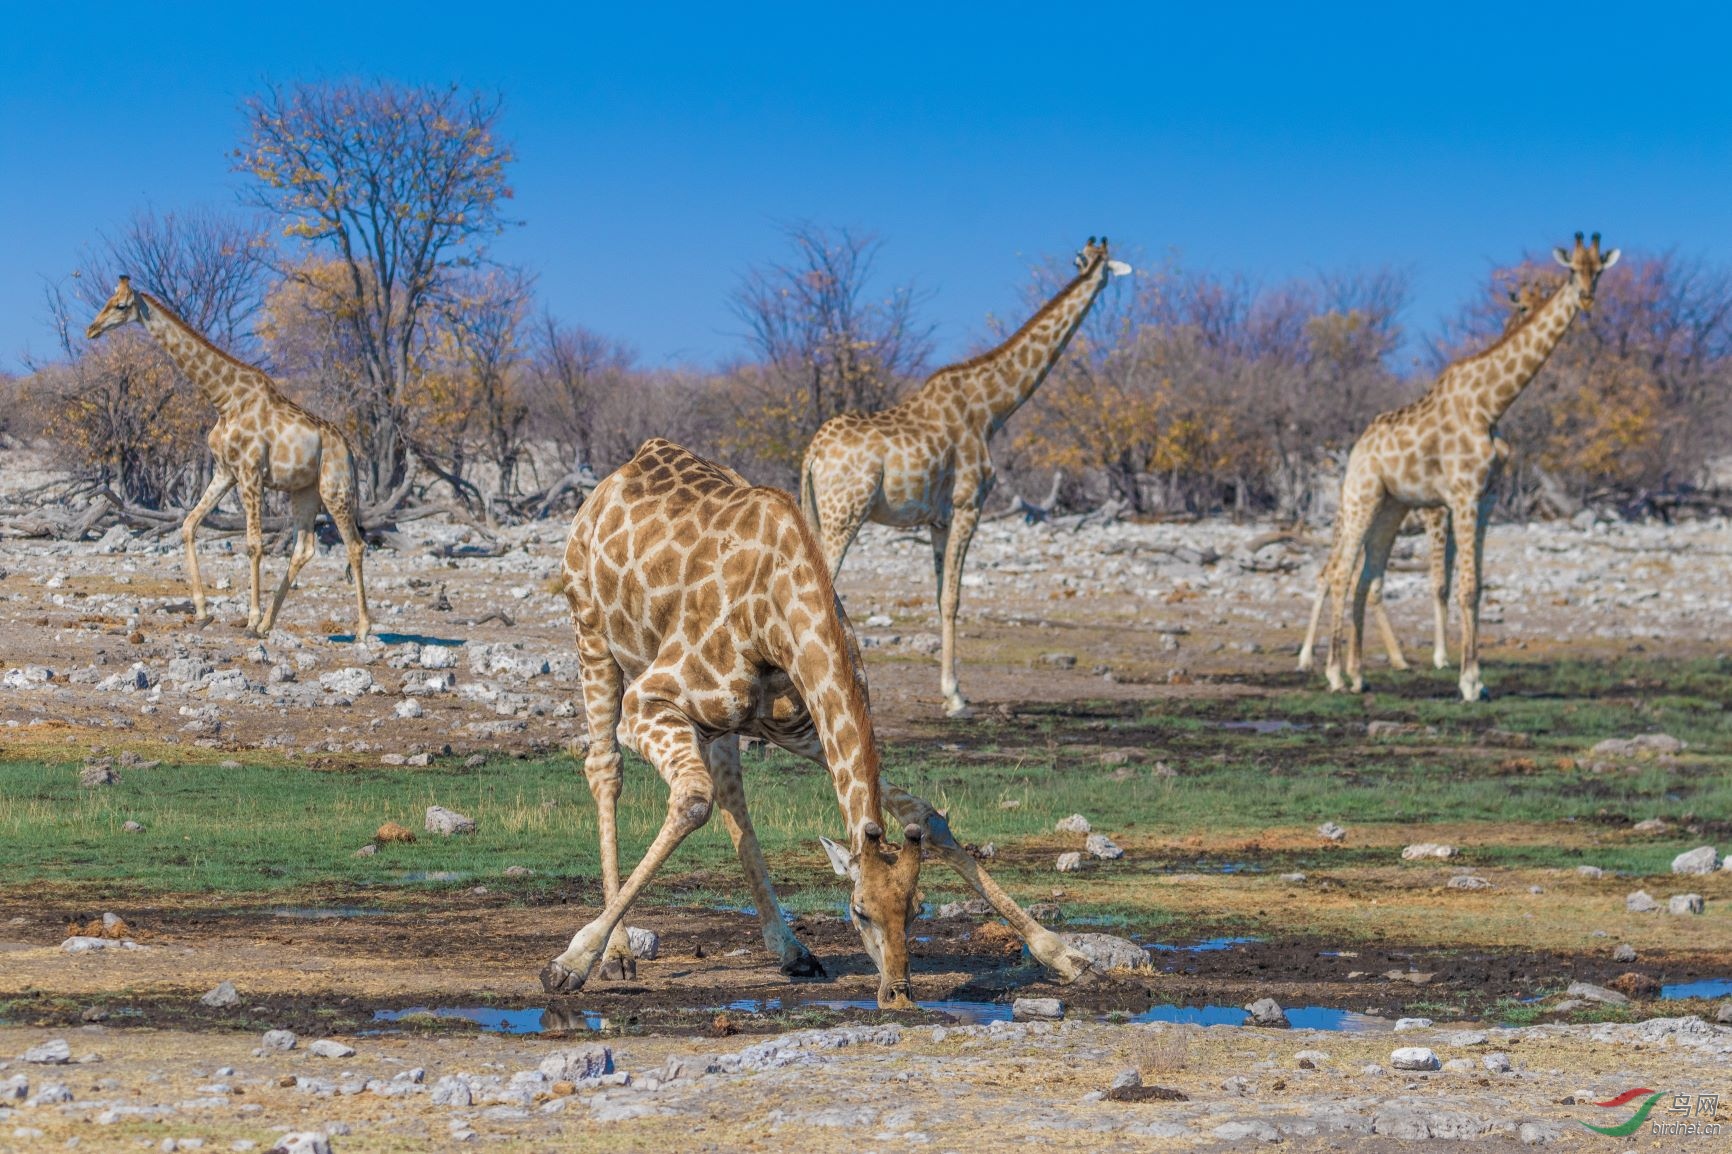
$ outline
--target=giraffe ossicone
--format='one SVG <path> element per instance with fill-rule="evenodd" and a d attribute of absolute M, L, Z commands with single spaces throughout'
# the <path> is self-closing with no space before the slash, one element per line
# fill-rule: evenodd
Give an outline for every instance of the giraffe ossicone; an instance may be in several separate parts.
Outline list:
<path fill-rule="evenodd" d="M 1447 545 L 1454 545 L 1454 588 L 1462 613 L 1459 691 L 1466 702 L 1487 697 L 1478 662 L 1478 623 L 1483 545 L 1491 504 L 1491 489 L 1510 451 L 1496 429 L 1498 421 L 1541 368 L 1578 313 L 1591 310 L 1600 275 L 1619 261 L 1619 249 L 1603 253 L 1598 232 L 1589 245 L 1578 231 L 1573 250 L 1554 249 L 1554 258 L 1570 270 L 1562 284 L 1487 350 L 1452 363 L 1419 401 L 1375 418 L 1350 452 L 1330 553 L 1320 574 L 1333 602 L 1331 641 L 1326 672 L 1331 691 L 1363 691 L 1363 624 L 1367 600 L 1380 586 L 1395 537 L 1410 509 L 1426 510 L 1434 536 L 1446 518 Z M 1314 604 L 1310 630 L 1300 658 L 1302 670 L 1311 667 L 1313 640 L 1322 609 L 1321 595 Z M 1350 585 L 1353 599 L 1350 616 L 1346 604 Z M 1387 643 L 1395 647 L 1381 614 Z"/>
<path fill-rule="evenodd" d="M 132 288 L 130 276 L 121 274 L 116 289 L 86 330 L 91 341 L 124 324 L 141 323 L 219 414 L 206 440 L 213 457 L 213 478 L 182 524 L 187 572 L 192 587 L 195 624 L 209 624 L 195 541 L 196 528 L 231 488 L 239 488 L 245 519 L 250 571 L 248 633 L 269 636 L 288 590 L 317 549 L 314 527 L 321 504 L 327 510 L 345 544 L 357 602 L 356 644 L 362 643 L 370 631 L 363 567 L 364 542 L 357 524 L 358 492 L 353 451 L 337 426 L 304 410 L 286 397 L 267 373 L 222 351 L 156 297 Z M 266 489 L 288 493 L 296 536 L 290 562 L 267 610 L 261 614 L 262 498 Z"/>
<path fill-rule="evenodd" d="M 783 920 L 746 804 L 739 754 L 741 734 L 773 742 L 827 768 L 848 832 L 847 842 L 821 842 L 833 868 L 850 880 L 849 913 L 879 974 L 878 1004 L 891 1009 L 912 1007 L 907 934 L 917 912 L 921 857 L 933 853 L 958 870 L 1025 938 L 1038 959 L 1066 981 L 1086 973 L 1088 960 L 1040 926 L 995 885 L 950 834 L 946 821 L 925 802 L 882 780 L 859 647 L 831 585 L 829 570 L 794 501 L 780 490 L 750 486 L 741 476 L 662 439 L 652 439 L 594 490 L 573 519 L 561 576 L 574 623 L 589 741 L 583 769 L 597 806 L 605 907 L 541 973 L 549 993 L 580 989 L 598 962 L 627 972 L 623 915 L 680 842 L 719 808 L 753 894 L 765 943 L 790 976 L 822 976 L 822 967 Z M 622 745 L 648 760 L 669 786 L 668 816 L 637 867 L 622 880 L 617 847 L 617 802 L 623 786 Z M 903 826 L 903 844 L 888 843 L 880 818 L 887 811 Z"/>
<path fill-rule="evenodd" d="M 834 578 L 860 528 L 867 520 L 898 528 L 926 527 L 930 530 L 941 623 L 940 686 L 948 716 L 966 716 L 969 707 L 959 685 L 956 626 L 965 558 L 994 478 L 989 439 L 1039 388 L 1112 275 L 1129 275 L 1130 266 L 1109 258 L 1107 237 L 1091 237 L 1075 259 L 1077 275 L 995 350 L 936 371 L 917 391 L 893 407 L 874 413 L 844 412 L 821 426 L 803 456 L 800 501 Z"/>

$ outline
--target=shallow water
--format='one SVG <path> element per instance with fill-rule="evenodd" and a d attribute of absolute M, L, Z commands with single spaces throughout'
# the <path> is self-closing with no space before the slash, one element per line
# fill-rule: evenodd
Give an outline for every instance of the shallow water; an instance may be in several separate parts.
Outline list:
<path fill-rule="evenodd" d="M 1174 944 L 1147 942 L 1142 944 L 1143 948 L 1166 952 L 1211 952 L 1228 950 L 1237 945 L 1251 943 L 1263 940 L 1254 936 L 1225 936 L 1208 939 L 1194 944 Z"/>
<path fill-rule="evenodd" d="M 589 1011 L 525 1009 L 512 1010 L 483 1007 L 415 1007 L 401 1010 L 381 1010 L 374 1013 L 375 1022 L 397 1022 L 414 1017 L 431 1017 L 474 1022 L 485 1032 L 509 1034 L 537 1034 L 549 1031 L 585 1028 L 594 1031 L 602 1029 L 603 1015 Z"/>
<path fill-rule="evenodd" d="M 1732 996 L 1732 978 L 1701 979 L 1686 983 L 1662 984 L 1661 997 L 1666 1000 L 1700 998 L 1705 999 Z"/>

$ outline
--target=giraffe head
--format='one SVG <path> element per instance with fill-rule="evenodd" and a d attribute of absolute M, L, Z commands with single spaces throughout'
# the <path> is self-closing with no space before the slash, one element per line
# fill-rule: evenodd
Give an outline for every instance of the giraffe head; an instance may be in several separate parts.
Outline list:
<path fill-rule="evenodd" d="M 1562 248 L 1554 248 L 1554 258 L 1561 265 L 1571 270 L 1571 280 L 1577 290 L 1580 307 L 1584 311 L 1591 310 L 1598 278 L 1603 271 L 1616 263 L 1621 250 L 1613 249 L 1602 255 L 1600 234 L 1593 233 L 1590 246 L 1583 244 L 1583 233 L 1577 231 L 1573 250 L 1568 252 Z"/>
<path fill-rule="evenodd" d="M 1525 279 L 1517 288 L 1509 290 L 1507 294 L 1507 306 L 1510 310 L 1505 322 L 1505 332 L 1511 331 L 1526 321 L 1549 297 L 1555 290 L 1541 278 Z"/>
<path fill-rule="evenodd" d="M 1079 273 L 1088 273 L 1104 262 L 1108 273 L 1117 276 L 1129 275 L 1133 271 L 1131 266 L 1121 261 L 1108 259 L 1108 239 L 1104 236 L 1097 238 L 1091 236 L 1083 248 L 1074 256 L 1074 263 Z"/>
<path fill-rule="evenodd" d="M 874 821 L 864 825 L 861 852 L 854 852 L 826 838 L 820 839 L 835 872 L 853 883 L 848 911 L 866 950 L 879 972 L 878 1003 L 884 1009 L 914 1009 L 909 974 L 908 932 L 918 912 L 921 827 L 911 824 L 904 829 L 905 842 L 900 849 L 884 844 L 882 828 Z"/>
<path fill-rule="evenodd" d="M 87 339 L 96 339 L 108 330 L 129 322 L 142 320 L 137 305 L 137 298 L 130 285 L 130 277 L 123 274 L 118 279 L 118 287 L 99 313 L 87 328 Z"/>

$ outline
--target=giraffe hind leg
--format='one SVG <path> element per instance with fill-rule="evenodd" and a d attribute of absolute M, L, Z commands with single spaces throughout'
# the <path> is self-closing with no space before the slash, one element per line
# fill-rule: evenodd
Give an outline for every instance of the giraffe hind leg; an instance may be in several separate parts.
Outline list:
<path fill-rule="evenodd" d="M 321 469 L 320 496 L 346 548 L 348 568 L 353 580 L 357 606 L 357 621 L 353 637 L 355 645 L 363 643 L 371 631 L 363 565 L 365 542 L 359 530 L 355 511 L 359 500 L 351 480 L 348 461 L 327 458 Z"/>

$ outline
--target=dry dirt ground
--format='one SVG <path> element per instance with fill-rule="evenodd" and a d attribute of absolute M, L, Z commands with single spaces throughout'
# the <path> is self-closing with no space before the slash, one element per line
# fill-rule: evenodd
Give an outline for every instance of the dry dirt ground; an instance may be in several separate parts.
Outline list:
<path fill-rule="evenodd" d="M 870 997 L 871 977 L 851 928 L 820 915 L 796 923 L 832 971 L 829 982 L 793 984 L 764 963 L 751 919 L 719 910 L 656 910 L 664 950 L 629 983 L 595 986 L 571 1006 L 547 1007 L 532 973 L 584 919 L 592 893 L 528 907 L 510 894 L 394 898 L 362 910 L 356 893 L 330 892 L 293 911 L 188 897 L 122 908 L 142 948 L 66 955 L 58 947 L 74 909 L 50 890 L 0 886 L 0 1149 L 271 1146 L 286 1130 L 324 1130 L 338 1150 L 440 1149 L 461 1141 L 512 1149 L 844 1150 L 895 1143 L 937 1150 L 1086 1143 L 1088 1149 L 1233 1148 L 1275 1139 L 1299 1148 L 1382 1149 L 1450 1138 L 1485 1148 L 1541 1143 L 1608 1149 L 1723 1149 L 1724 1137 L 1642 1131 L 1617 1141 L 1581 1127 L 1624 1120 L 1637 1108 L 1592 1106 L 1637 1086 L 1667 1091 L 1653 1121 L 1724 1126 L 1732 1106 L 1681 1116 L 1671 1095 L 1724 1093 L 1732 1030 L 1695 1019 L 1502 1029 L 1492 1017 L 1391 1032 L 1394 1019 L 1436 1000 L 1487 1006 L 1558 978 L 1604 983 L 1632 970 L 1669 983 L 1732 974 L 1724 917 L 1609 924 L 1641 960 L 1615 964 L 1602 937 L 1604 891 L 1559 870 L 1501 870 L 1498 896 L 1450 891 L 1436 878 L 1362 868 L 1341 884 L 1294 889 L 1270 874 L 1150 877 L 1172 919 L 1167 940 L 1200 945 L 1210 926 L 1249 912 L 1311 932 L 1173 953 L 1163 973 L 1076 990 L 1050 988 L 964 918 L 937 919 L 915 951 L 920 997 L 954 1003 L 923 1015 L 889 1019 L 846 1003 Z M 218 621 L 191 629 L 178 536 L 88 543 L 0 540 L 0 666 L 0 760 L 136 743 L 208 760 L 244 753 L 316 764 L 374 763 L 382 756 L 557 749 L 580 733 L 568 622 L 552 589 L 564 532 L 556 523 L 505 532 L 502 551 L 463 526 L 415 524 L 421 551 L 373 550 L 367 562 L 380 638 L 362 648 L 331 641 L 353 618 L 339 559 L 326 551 L 305 572 L 272 639 L 244 638 L 245 560 L 232 537 L 201 545 Z M 1322 546 L 1270 537 L 1269 525 L 1030 526 L 1001 521 L 983 528 L 970 558 L 963 619 L 963 687 L 988 718 L 1072 702 L 1245 695 L 1290 674 Z M 1610 656 L 1640 647 L 1680 656 L 1717 654 L 1732 589 L 1702 575 L 1724 570 L 1732 526 L 1498 525 L 1489 536 L 1486 663 L 1520 652 Z M 840 584 L 866 645 L 879 728 L 890 739 L 942 742 L 969 729 L 940 721 L 929 548 L 910 536 L 868 526 Z M 1171 1004 L 1235 1009 L 1257 996 L 1354 1013 L 1328 1033 L 1146 1020 Z M 1387 597 L 1412 658 L 1430 652 L 1422 573 L 1394 574 Z M 549 1056 L 600 1044 L 630 1084 L 529 1076 Z M 1160 846 L 1124 839 L 1133 856 L 1275 854 L 1295 831 L 1271 831 L 1258 842 Z M 994 1022 L 1010 995 L 1063 997 L 1072 1017 L 1061 1025 Z M 1186 1100 L 1111 1101 L 1098 1096 L 1127 1067 Z M 1376 948 L 1336 949 L 1379 898 L 1400 890 Z M 442 1007 L 532 1034 L 475 1033 L 468 1019 L 377 1019 L 377 1014 Z M 1453 1070 L 1397 1072 L 1393 1049 L 1426 1045 Z M 23 1062 L 25 1050 L 58 1037 L 69 1043 L 68 1065 Z M 288 1053 L 257 1053 L 264 1029 L 288 1027 L 303 1037 Z M 237 1005 L 207 1009 L 197 997 L 226 978 L 242 990 Z M 308 1043 L 327 1034 L 357 1048 L 350 1057 L 317 1058 Z M 1732 895 L 1725 876 L 1702 880 L 1714 916 Z M 1094 875 L 1067 884 L 1078 901 L 1093 901 Z"/>

